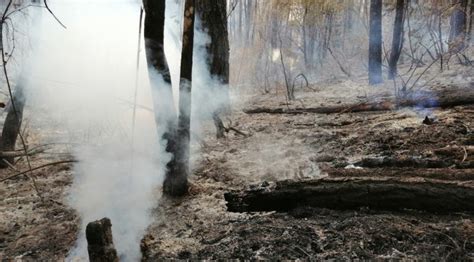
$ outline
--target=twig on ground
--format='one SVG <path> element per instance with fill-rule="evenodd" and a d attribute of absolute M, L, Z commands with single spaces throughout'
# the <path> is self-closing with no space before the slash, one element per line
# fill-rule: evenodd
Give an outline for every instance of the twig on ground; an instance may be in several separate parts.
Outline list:
<path fill-rule="evenodd" d="M 19 172 L 19 173 L 9 176 L 0 180 L 0 183 L 14 178 L 19 176 L 28 174 L 29 172 L 37 170 L 50 166 L 58 165 L 62 164 L 73 163 L 79 162 L 76 160 L 62 160 L 64 161 L 59 161 L 45 164 L 37 167 L 32 168 L 28 170 Z"/>

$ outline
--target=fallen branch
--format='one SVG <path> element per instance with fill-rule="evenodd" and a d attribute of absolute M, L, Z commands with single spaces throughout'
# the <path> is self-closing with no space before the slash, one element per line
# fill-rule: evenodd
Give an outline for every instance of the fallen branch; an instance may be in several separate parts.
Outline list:
<path fill-rule="evenodd" d="M 248 212 L 271 211 L 287 212 L 298 207 L 308 206 L 320 208 L 341 209 L 358 209 L 362 207 L 378 210 L 397 210 L 410 209 L 428 211 L 438 213 L 461 212 L 474 212 L 474 187 L 455 183 L 427 181 L 406 181 L 394 178 L 374 179 L 346 178 L 326 178 L 317 180 L 301 181 L 285 180 L 269 186 L 255 187 L 247 190 L 230 192 L 224 195 L 227 205 L 228 211 L 235 212 Z"/>
<path fill-rule="evenodd" d="M 0 183 L 17 177 L 23 175 L 25 175 L 32 171 L 38 170 L 49 166 L 59 165 L 61 164 L 74 163 L 79 162 L 76 160 L 66 160 L 62 161 L 59 161 L 46 164 L 36 167 L 29 169 L 25 171 L 22 171 L 18 173 L 7 177 L 0 180 Z"/>

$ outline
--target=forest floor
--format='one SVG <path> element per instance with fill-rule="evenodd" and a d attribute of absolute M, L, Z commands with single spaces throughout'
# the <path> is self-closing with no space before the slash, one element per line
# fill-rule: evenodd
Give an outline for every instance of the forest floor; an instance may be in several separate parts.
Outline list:
<path fill-rule="evenodd" d="M 227 211 L 224 193 L 264 183 L 290 179 L 297 180 L 314 179 L 331 176 L 334 170 L 345 171 L 355 170 L 382 177 L 400 171 L 416 179 L 428 172 L 446 174 L 443 179 L 459 180 L 465 187 L 474 187 L 474 181 L 468 178 L 474 174 L 474 167 L 465 165 L 474 162 L 474 105 L 428 109 L 404 108 L 390 111 L 326 114 L 245 114 L 243 110 L 256 107 L 281 108 L 332 106 L 382 100 L 392 97 L 394 87 L 389 83 L 376 87 L 367 87 L 362 80 L 311 85 L 311 89 L 297 90 L 295 101 L 288 104 L 282 92 L 253 96 L 233 109 L 232 126 L 247 136 L 230 131 L 226 139 L 216 140 L 213 136 L 213 129 L 210 125 L 200 140 L 199 158 L 193 160 L 195 164 L 189 195 L 178 200 L 162 199 L 154 211 L 154 221 L 140 244 L 146 262 L 161 259 L 331 259 L 427 259 L 474 260 L 474 213 L 437 214 L 413 210 L 380 211 L 363 208 L 356 210 L 338 210 L 304 207 L 287 212 L 232 213 Z M 55 166 L 36 173 L 37 182 L 43 193 L 44 202 L 38 200 L 28 179 L 22 177 L 0 182 L 0 201 L 0 259 L 58 260 L 63 258 L 74 243 L 80 221 L 74 211 L 66 205 L 65 197 L 72 180 L 70 166 Z M 435 99 L 439 91 L 452 89 L 474 91 L 472 67 L 462 71 L 447 71 L 425 89 Z M 444 163 L 453 163 L 445 167 L 415 166 L 382 166 L 375 168 L 361 168 L 353 164 L 365 158 L 422 159 Z M 428 125 L 422 123 L 426 115 L 434 121 Z M 0 180 L 12 172 L 1 171 Z"/>

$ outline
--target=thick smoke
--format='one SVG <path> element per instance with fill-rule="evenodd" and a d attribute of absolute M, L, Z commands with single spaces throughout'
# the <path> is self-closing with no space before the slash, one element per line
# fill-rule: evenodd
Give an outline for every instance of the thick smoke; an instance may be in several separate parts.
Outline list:
<path fill-rule="evenodd" d="M 141 47 L 138 92 L 135 128 L 132 127 L 133 109 L 135 89 L 137 44 L 140 1 L 124 0 L 57 0 L 50 3 L 56 14 L 68 28 L 62 29 L 53 18 L 45 13 L 40 17 L 36 32 L 31 38 L 33 54 L 27 88 L 30 109 L 34 113 L 32 125 L 48 134 L 44 142 L 58 142 L 71 144 L 70 151 L 79 162 L 74 167 L 74 181 L 68 197 L 69 204 L 78 211 L 81 218 L 81 227 L 76 245 L 70 252 L 68 260 L 86 259 L 87 251 L 84 231 L 87 223 L 108 216 L 112 221 L 115 246 L 124 261 L 137 261 L 140 257 L 139 242 L 151 220 L 150 211 L 158 202 L 166 164 L 170 157 L 164 150 L 164 142 L 160 138 L 165 127 L 156 128 L 152 108 L 161 108 L 152 102 L 143 41 Z M 193 128 L 198 131 L 201 121 L 210 119 L 211 114 L 224 96 L 219 93 L 218 82 L 209 77 L 203 45 L 210 40 L 201 29 L 196 34 L 195 64 L 193 76 Z M 179 1 L 167 0 L 165 48 L 171 72 L 176 103 L 178 93 L 183 4 Z M 163 84 L 160 75 L 152 80 Z"/>

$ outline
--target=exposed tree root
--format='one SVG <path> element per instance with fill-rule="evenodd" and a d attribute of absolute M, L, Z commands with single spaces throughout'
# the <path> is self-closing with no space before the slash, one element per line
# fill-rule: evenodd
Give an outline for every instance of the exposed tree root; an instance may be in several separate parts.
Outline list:
<path fill-rule="evenodd" d="M 363 207 L 380 210 L 395 210 L 410 209 L 427 211 L 439 213 L 474 211 L 474 187 L 448 182 L 405 181 L 393 178 L 373 179 L 347 178 L 328 178 L 319 180 L 301 181 L 294 181 L 290 180 L 278 182 L 271 186 L 266 185 L 245 190 L 226 193 L 225 198 L 229 212 L 239 212 L 278 211 L 285 212 L 300 207 L 306 206 L 333 209 L 356 209 Z"/>

